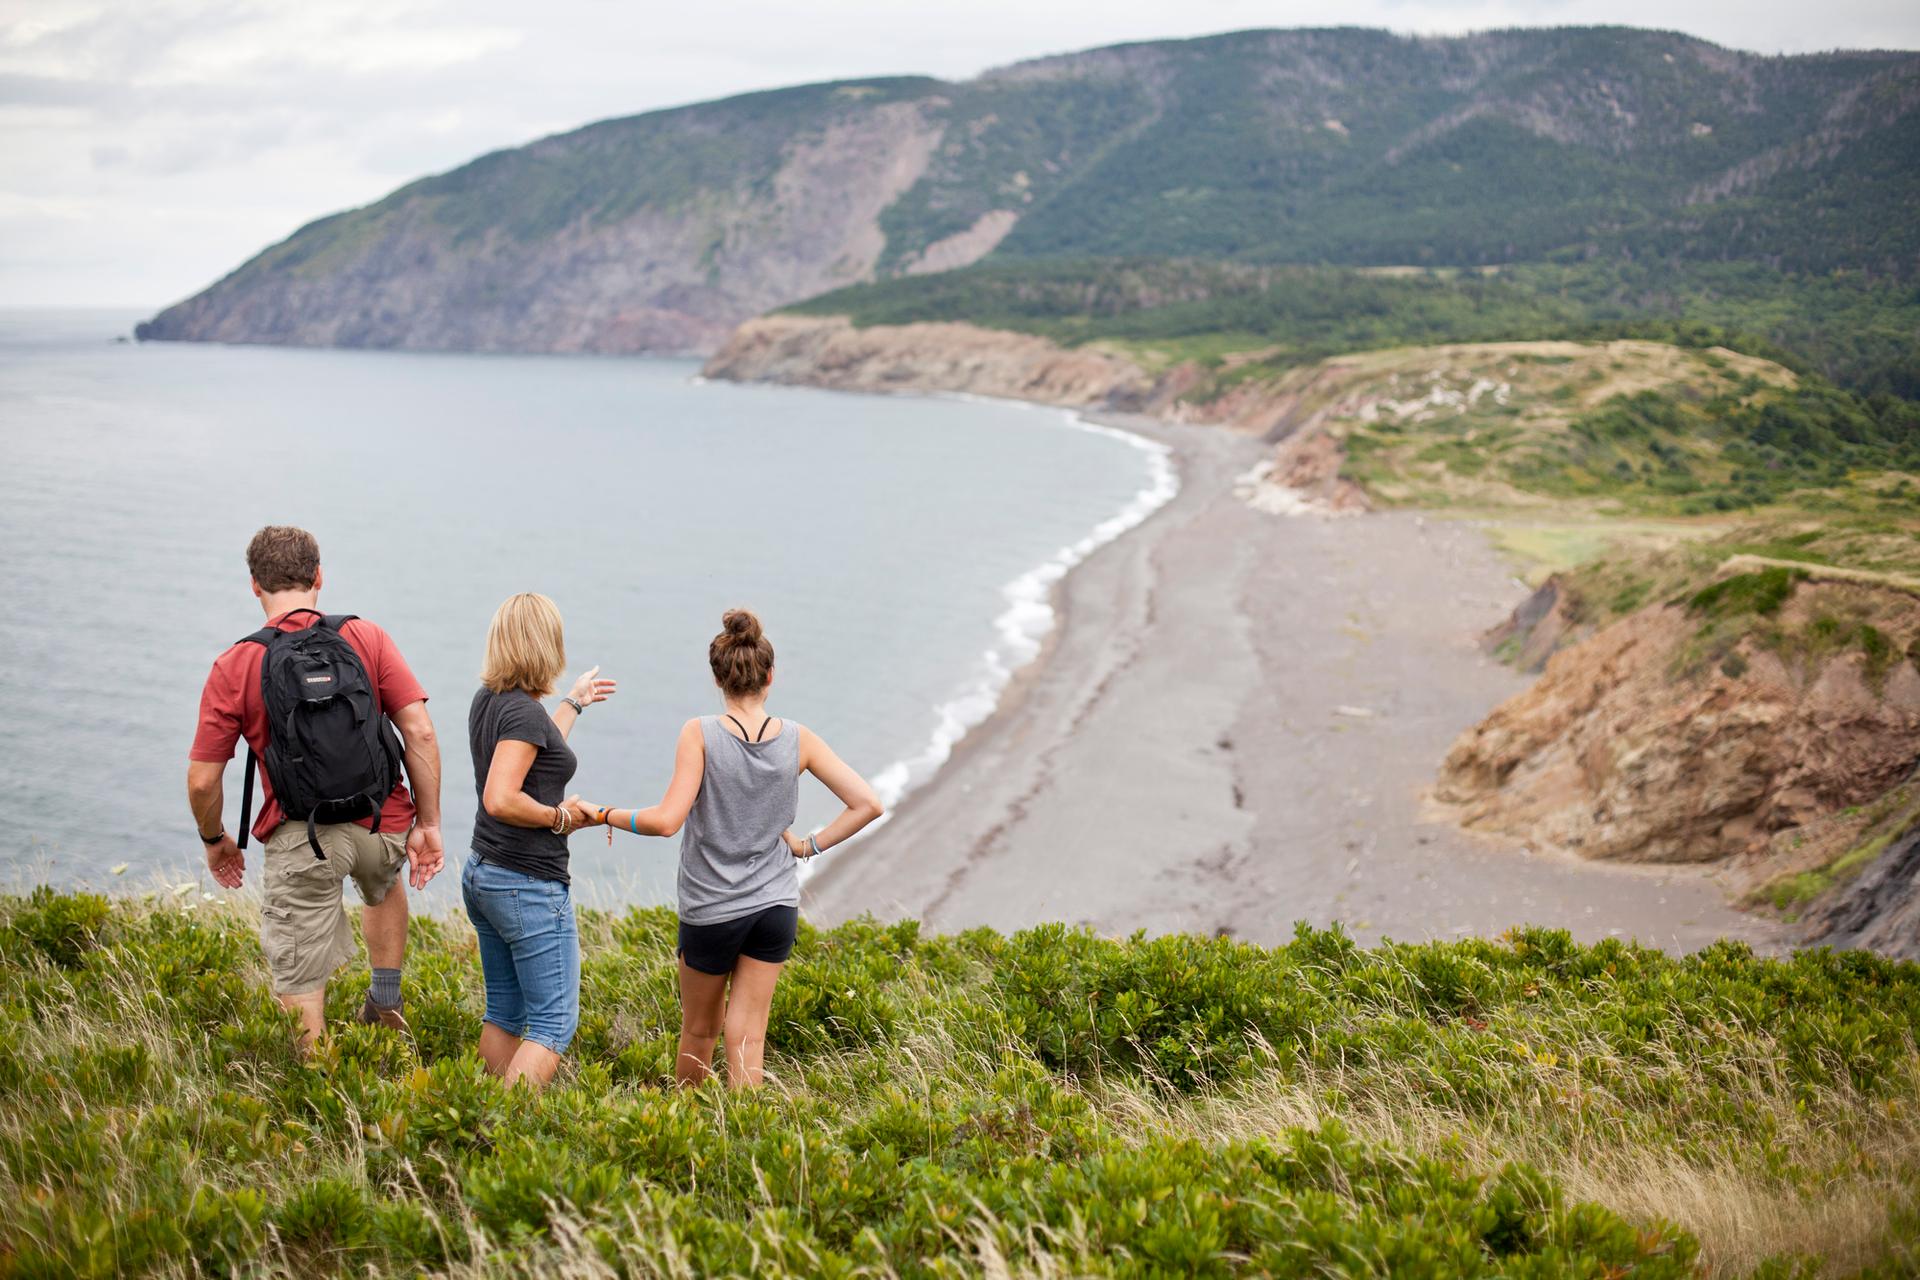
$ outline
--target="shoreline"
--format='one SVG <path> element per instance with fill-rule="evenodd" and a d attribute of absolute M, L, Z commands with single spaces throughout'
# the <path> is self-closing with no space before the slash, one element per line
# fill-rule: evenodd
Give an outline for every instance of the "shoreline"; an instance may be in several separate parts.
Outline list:
<path fill-rule="evenodd" d="M 1119 439 L 1146 457 L 1146 481 L 1115 514 L 1096 523 L 1088 532 L 1000 587 L 1005 607 L 991 620 L 998 642 L 982 655 L 978 674 L 935 707 L 937 724 L 927 746 L 915 754 L 891 762 L 876 773 L 873 784 L 890 810 L 914 791 L 933 783 L 959 743 L 1001 710 L 1008 688 L 1041 659 L 1058 628 L 1063 584 L 1079 564 L 1150 519 L 1178 495 L 1181 483 L 1171 447 L 1139 432 L 1093 421 L 1078 411 L 1001 398 L 960 393 L 935 393 L 934 398 L 1015 407 L 1060 415 L 1066 428 Z"/>
<path fill-rule="evenodd" d="M 1733 909 L 1709 871 L 1693 866 L 1599 864 L 1457 829 L 1427 807 L 1424 794 L 1451 739 L 1529 681 L 1483 656 L 1472 641 L 1511 607 L 1519 591 L 1481 529 L 1397 512 L 1346 519 L 1259 513 L 1233 494 L 1233 482 L 1267 451 L 1258 438 L 1232 429 L 1092 412 L 1075 415 L 1091 425 L 1141 436 L 1164 447 L 1180 481 L 1172 498 L 1091 551 L 1049 586 L 1053 620 L 1038 653 L 1011 674 L 992 710 L 952 743 L 945 762 L 890 810 L 887 821 L 807 876 L 802 905 L 824 924 L 856 916 L 913 917 L 942 932 L 986 924 L 1007 931 L 1054 919 L 1111 933 L 1186 931 L 1282 942 L 1296 921 L 1343 925 L 1360 940 L 1486 936 L 1523 923 L 1567 928 L 1584 942 L 1619 935 L 1680 952 L 1729 936 L 1773 951 L 1788 937 L 1777 923 Z M 1388 679 L 1366 670 L 1367 658 L 1390 668 Z"/>
<path fill-rule="evenodd" d="M 847 848 L 873 838 L 915 793 L 935 783 L 978 728 L 1000 715 L 1047 659 L 1062 624 L 1065 582 L 1082 562 L 1151 519 L 1179 494 L 1182 486 L 1176 454 L 1170 446 L 1128 426 L 1095 420 L 1084 411 L 1008 398 L 957 392 L 903 393 L 907 396 L 1006 406 L 1060 416 L 1063 428 L 1112 437 L 1139 451 L 1148 460 L 1145 482 L 1118 511 L 1095 524 L 1087 533 L 999 588 L 1006 606 L 991 621 L 999 640 L 983 654 L 976 675 L 934 708 L 936 724 L 925 748 L 890 762 L 874 773 L 872 784 L 889 811 L 877 826 L 854 835 Z M 799 876 L 804 887 L 831 864 L 802 864 Z"/>
<path fill-rule="evenodd" d="M 950 398 L 1009 404 L 1061 413 L 1074 429 L 1094 430 L 1124 437 L 1163 458 L 1172 483 L 1169 491 L 1131 522 L 1093 543 L 1061 572 L 1046 578 L 1044 602 L 1049 624 L 1035 637 L 1033 652 L 1009 670 L 986 714 L 966 725 L 960 734 L 946 743 L 943 757 L 926 777 L 908 783 L 895 800 L 881 795 L 889 810 L 880 822 L 856 834 L 842 846 L 849 854 L 879 838 L 903 812 L 910 812 L 916 798 L 937 788 L 951 771 L 967 761 L 993 723 L 1014 713 L 1044 677 L 1068 622 L 1071 577 L 1086 561 L 1158 517 L 1185 490 L 1180 451 L 1135 428 L 1149 419 L 1129 420 L 1127 427 L 1097 420 L 1087 412 L 968 393 L 932 393 Z M 835 871 L 846 862 L 845 858 L 802 865 L 799 871 L 803 894 L 836 881 Z M 1085 546 L 1102 528 L 1123 517 L 1126 509 L 1098 525 L 1073 547 Z M 1005 591 L 1047 566 L 1043 565 L 1009 584 Z M 885 766 L 877 778 L 907 762 L 897 761 Z"/>

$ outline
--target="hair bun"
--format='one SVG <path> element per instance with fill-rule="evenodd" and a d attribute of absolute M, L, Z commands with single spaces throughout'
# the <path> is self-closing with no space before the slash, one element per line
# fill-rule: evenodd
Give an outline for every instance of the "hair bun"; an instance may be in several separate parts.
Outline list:
<path fill-rule="evenodd" d="M 755 614 L 745 609 L 730 609 L 723 616 L 723 628 L 728 637 L 738 643 L 753 644 L 758 643 L 763 637 L 762 626 Z"/>

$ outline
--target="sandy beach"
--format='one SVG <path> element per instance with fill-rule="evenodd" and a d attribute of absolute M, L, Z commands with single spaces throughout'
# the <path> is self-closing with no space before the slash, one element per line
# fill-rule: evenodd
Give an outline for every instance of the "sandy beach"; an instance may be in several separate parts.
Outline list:
<path fill-rule="evenodd" d="M 806 910 L 822 924 L 861 914 L 914 917 L 941 931 L 984 925 L 1009 930 L 1058 919 L 1114 934 L 1184 930 L 1276 943 L 1299 921 L 1342 924 L 1361 941 L 1491 936 L 1520 923 L 1565 927 L 1583 941 L 1619 935 L 1679 952 L 1727 935 L 1770 949 L 1784 936 L 1776 924 L 1736 911 L 1700 868 L 1601 865 L 1462 832 L 1429 811 L 1421 798 L 1451 740 L 1528 681 L 1482 654 L 1474 641 L 1525 593 L 1474 525 L 1404 512 L 1335 519 L 1260 513 L 1235 496 L 1232 483 L 1265 453 L 1259 441 L 1219 428 L 1108 419 L 1173 446 L 1183 488 L 1167 507 L 1075 568 L 1055 592 L 1059 621 L 1042 655 L 1013 681 L 994 716 L 968 734 L 936 779 L 907 797 L 880 831 L 823 861 L 808 884 Z"/>

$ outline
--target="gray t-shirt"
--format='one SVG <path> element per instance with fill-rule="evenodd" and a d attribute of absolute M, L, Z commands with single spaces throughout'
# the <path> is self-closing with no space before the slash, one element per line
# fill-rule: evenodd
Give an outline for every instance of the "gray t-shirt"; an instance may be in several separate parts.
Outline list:
<path fill-rule="evenodd" d="M 799 892 L 796 861 L 782 838 L 797 814 L 800 725 L 784 719 L 777 735 L 755 744 L 730 734 L 717 717 L 701 717 L 705 757 L 701 786 L 683 827 L 677 889 L 679 919 L 688 924 L 712 924 L 737 919 L 771 906 L 798 906 Z"/>
<path fill-rule="evenodd" d="M 537 700 L 521 689 L 496 693 L 483 686 L 475 695 L 469 714 L 469 734 L 478 801 L 472 846 L 488 860 L 536 878 L 570 884 L 567 840 L 547 830 L 514 826 L 494 818 L 485 811 L 484 792 L 496 745 L 506 739 L 534 744 L 536 753 L 521 789 L 544 805 L 557 805 L 566 797 L 566 787 L 577 767 L 577 758 L 556 724 Z"/>

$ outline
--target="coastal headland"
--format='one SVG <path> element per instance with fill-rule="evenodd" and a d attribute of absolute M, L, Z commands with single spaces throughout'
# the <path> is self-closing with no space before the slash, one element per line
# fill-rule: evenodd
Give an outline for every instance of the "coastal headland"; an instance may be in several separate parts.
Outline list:
<path fill-rule="evenodd" d="M 1399 511 L 1347 519 L 1306 500 L 1290 510 L 1248 475 L 1273 453 L 1264 436 L 1285 404 L 1252 413 L 1254 426 L 1174 422 L 1164 404 L 1157 413 L 1099 417 L 1170 446 L 1183 482 L 1172 503 L 1077 567 L 1055 590 L 1056 627 L 1039 658 L 1016 677 L 993 717 L 970 732 L 935 779 L 907 797 L 884 828 L 821 866 L 809 883 L 809 913 L 823 920 L 911 915 L 940 930 L 1069 921 L 1110 933 L 1186 931 L 1279 942 L 1300 922 L 1341 925 L 1361 938 L 1421 939 L 1494 934 L 1522 922 L 1565 928 L 1582 940 L 1621 936 L 1679 951 L 1731 936 L 1771 948 L 1784 938 L 1779 924 L 1733 909 L 1709 872 L 1697 867 L 1602 864 L 1459 828 L 1426 797 L 1449 743 L 1530 680 L 1486 654 L 1478 639 L 1529 593 L 1474 522 Z M 1154 395 L 1149 380 L 1119 361 L 1027 341 L 953 343 L 945 325 L 883 335 L 801 318 L 775 317 L 745 327 L 708 371 L 870 390 L 960 390 L 1062 403 Z"/>

